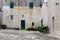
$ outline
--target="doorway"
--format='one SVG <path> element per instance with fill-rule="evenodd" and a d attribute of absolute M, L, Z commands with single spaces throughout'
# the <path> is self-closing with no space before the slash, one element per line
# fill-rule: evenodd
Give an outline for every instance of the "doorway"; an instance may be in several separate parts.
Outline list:
<path fill-rule="evenodd" d="M 25 20 L 21 20 L 21 30 L 24 30 L 25 28 Z"/>
<path fill-rule="evenodd" d="M 54 24 L 55 22 L 54 19 L 56 18 L 52 17 L 52 23 L 53 31 L 54 33 L 54 26 L 55 28 Z"/>

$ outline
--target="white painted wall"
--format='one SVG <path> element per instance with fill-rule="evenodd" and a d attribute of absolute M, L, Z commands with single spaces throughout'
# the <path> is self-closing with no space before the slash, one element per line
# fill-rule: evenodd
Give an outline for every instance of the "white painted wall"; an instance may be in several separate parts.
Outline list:
<path fill-rule="evenodd" d="M 44 0 L 43 7 L 42 5 L 41 12 L 41 19 L 43 19 L 43 24 L 44 26 L 48 26 L 48 5 L 47 7 L 45 3 L 48 1 Z"/>
<path fill-rule="evenodd" d="M 50 33 L 52 33 L 53 35 L 53 33 L 58 36 L 60 36 L 59 32 L 60 34 L 60 22 L 59 24 L 60 20 L 60 0 L 49 0 L 48 3 L 49 3 L 48 6 L 49 4 L 48 9 L 48 14 L 49 12 L 48 17 L 48 22 L 50 29 Z M 52 17 L 55 17 L 54 22 L 54 28 L 52 22 Z M 56 3 L 59 3 L 59 5 L 56 5 Z"/>

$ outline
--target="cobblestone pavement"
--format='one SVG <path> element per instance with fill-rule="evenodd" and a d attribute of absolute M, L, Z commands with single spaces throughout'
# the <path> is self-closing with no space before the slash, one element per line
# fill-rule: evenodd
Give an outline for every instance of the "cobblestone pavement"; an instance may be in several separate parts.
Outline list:
<path fill-rule="evenodd" d="M 0 40 L 60 40 L 60 39 L 59 39 L 52 37 L 48 37 L 47 35 L 43 34 L 39 33 L 41 32 L 35 31 L 30 31 L 18 30 L 0 30 Z"/>

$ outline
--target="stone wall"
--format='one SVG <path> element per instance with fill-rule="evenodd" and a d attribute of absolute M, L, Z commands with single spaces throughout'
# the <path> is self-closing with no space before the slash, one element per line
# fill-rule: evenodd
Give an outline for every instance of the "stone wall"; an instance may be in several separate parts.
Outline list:
<path fill-rule="evenodd" d="M 40 18 L 41 20 L 40 15 L 40 10 L 41 12 L 39 5 L 40 7 L 40 0 L 3 0 L 3 15 L 2 24 L 4 24 L 8 26 L 6 27 L 17 28 L 21 28 L 21 20 L 25 20 L 26 23 L 25 24 L 26 28 L 31 27 L 32 27 L 32 23 L 33 22 L 34 22 L 34 26 L 33 27 L 37 27 L 40 26 Z M 34 3 L 34 8 L 32 9 L 29 8 L 29 3 L 32 2 Z M 14 8 L 11 9 L 10 6 L 10 2 L 13 2 L 14 4 Z M 10 15 L 13 15 L 13 20 L 10 19 Z M 24 17 L 22 17 L 23 14 Z"/>
<path fill-rule="evenodd" d="M 34 22 L 34 27 L 36 27 L 40 26 L 40 7 L 34 7 L 34 9 L 29 9 L 29 7 L 22 7 L 18 6 L 20 7 L 15 7 L 12 9 L 9 8 L 9 6 L 3 6 L 3 21 L 2 21 L 4 25 L 5 23 L 8 27 L 17 28 L 21 28 L 21 20 L 25 20 L 26 22 L 26 26 L 25 24 L 26 28 L 31 27 L 32 27 L 32 22 Z M 13 20 L 10 19 L 10 15 L 13 15 Z M 24 17 L 21 16 L 24 15 Z"/>

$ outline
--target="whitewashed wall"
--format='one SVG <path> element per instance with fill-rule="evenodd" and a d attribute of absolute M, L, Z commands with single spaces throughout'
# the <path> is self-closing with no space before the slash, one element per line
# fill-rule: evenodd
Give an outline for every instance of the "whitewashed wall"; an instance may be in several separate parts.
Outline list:
<path fill-rule="evenodd" d="M 59 32 L 60 34 L 60 22 L 59 24 L 60 21 L 60 0 L 49 0 L 48 3 L 49 1 L 48 11 L 49 15 L 48 13 L 48 22 L 50 29 L 50 33 L 52 33 L 53 35 L 53 33 L 58 36 L 60 36 Z M 52 18 L 53 17 L 55 17 L 54 22 L 54 28 L 52 23 L 52 21 L 53 23 Z M 56 3 L 59 3 L 59 4 L 56 5 Z"/>
<path fill-rule="evenodd" d="M 43 19 L 43 24 L 44 26 L 48 26 L 48 6 L 46 6 L 46 4 L 47 0 L 44 0 L 43 5 L 41 9 L 41 19 Z"/>
<path fill-rule="evenodd" d="M 60 0 L 57 0 L 56 3 L 59 3 L 57 6 L 56 4 L 56 24 L 54 25 L 56 25 L 55 29 L 55 33 L 59 36 L 60 36 L 59 32 L 60 34 L 60 1 Z"/>
<path fill-rule="evenodd" d="M 56 13 L 57 9 L 56 11 L 56 4 L 55 6 L 56 2 L 55 0 L 49 0 L 48 3 L 48 14 L 49 12 L 48 17 L 48 24 L 50 28 L 50 32 L 53 33 L 54 33 L 55 27 L 55 22 L 56 20 L 55 21 L 56 17 L 56 15 L 55 17 Z M 54 21 L 54 28 L 53 25 L 52 17 L 54 17 L 55 18 Z"/>

